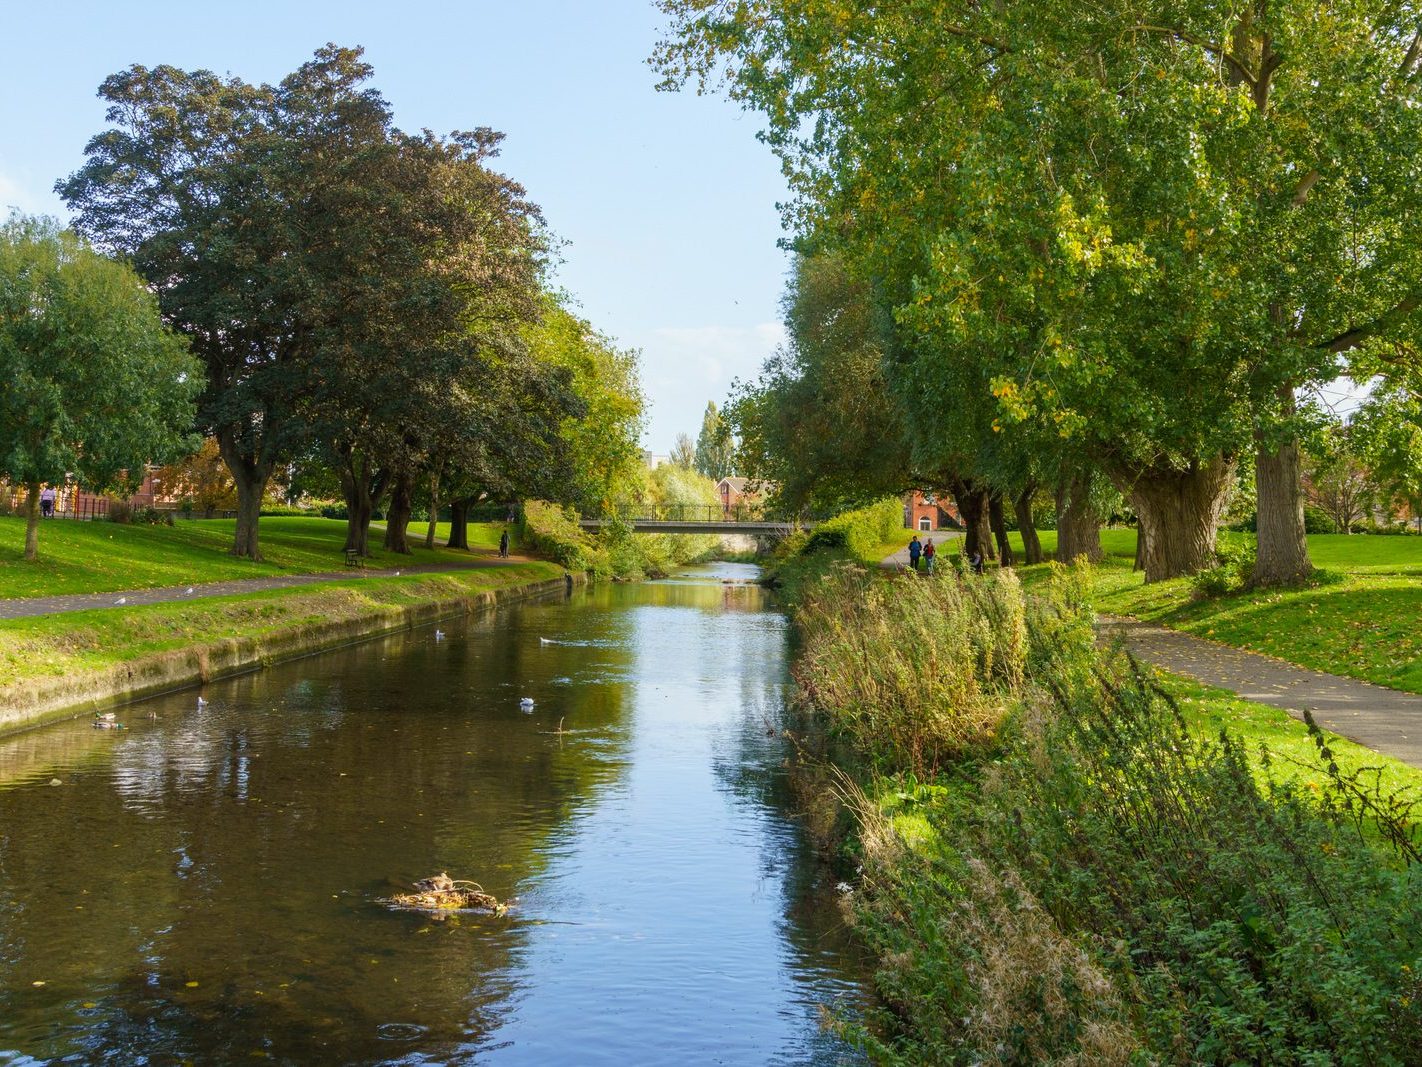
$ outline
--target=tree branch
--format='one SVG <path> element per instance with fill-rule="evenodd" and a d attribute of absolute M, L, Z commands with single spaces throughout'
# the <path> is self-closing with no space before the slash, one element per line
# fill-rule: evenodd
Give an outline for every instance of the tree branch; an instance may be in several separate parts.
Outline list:
<path fill-rule="evenodd" d="M 1371 321 L 1318 343 L 1314 347 L 1336 353 L 1342 353 L 1358 346 L 1371 337 L 1400 321 L 1422 306 L 1422 293 L 1412 293 L 1402 299 L 1395 305 Z"/>
<path fill-rule="evenodd" d="M 1257 88 L 1257 79 L 1239 59 L 1222 47 L 1175 27 L 1139 24 L 1129 28 L 1126 32 L 1142 32 L 1168 35 L 1180 41 L 1200 48 L 1229 66 L 1240 79 L 1252 89 Z"/>

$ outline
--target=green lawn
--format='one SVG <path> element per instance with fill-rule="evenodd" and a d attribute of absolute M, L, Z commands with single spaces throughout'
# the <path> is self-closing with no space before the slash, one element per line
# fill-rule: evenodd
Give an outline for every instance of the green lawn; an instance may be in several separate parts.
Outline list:
<path fill-rule="evenodd" d="M 0 599 L 141 588 L 342 569 L 345 521 L 318 518 L 275 516 L 261 519 L 262 564 L 227 556 L 234 520 L 179 520 L 173 527 L 51 520 L 41 524 L 39 561 L 31 564 L 23 561 L 24 519 L 0 516 Z M 371 567 L 469 558 L 466 553 L 442 549 L 429 551 L 417 546 L 410 557 L 380 551 L 378 534 L 371 537 L 374 550 Z M 471 527 L 471 542 L 491 547 L 497 543 L 497 532 L 488 545 L 488 534 Z"/>
<path fill-rule="evenodd" d="M 516 524 L 496 523 L 469 523 L 467 527 L 468 540 L 472 550 L 484 549 L 497 550 L 501 533 L 505 528 L 509 529 L 512 550 L 517 550 L 519 546 L 518 528 Z M 413 544 L 423 545 L 428 528 L 427 522 L 410 522 L 408 536 Z M 436 539 L 441 543 L 447 539 L 451 525 L 446 522 L 439 522 L 436 528 Z"/>
<path fill-rule="evenodd" d="M 1097 570 L 1097 606 L 1100 611 L 1137 617 L 1237 647 L 1255 650 L 1319 670 L 1359 678 L 1397 689 L 1422 693 L 1422 536 L 1309 535 L 1310 557 L 1322 569 L 1313 581 L 1301 587 L 1243 592 L 1216 598 L 1198 597 L 1189 578 L 1144 585 L 1143 575 L 1132 571 L 1136 535 L 1130 530 L 1113 530 L 1102 533 L 1108 558 Z M 1046 579 L 1046 567 L 1021 568 L 1024 584 L 1030 588 Z M 1042 532 L 1044 550 L 1055 548 L 1055 534 Z"/>

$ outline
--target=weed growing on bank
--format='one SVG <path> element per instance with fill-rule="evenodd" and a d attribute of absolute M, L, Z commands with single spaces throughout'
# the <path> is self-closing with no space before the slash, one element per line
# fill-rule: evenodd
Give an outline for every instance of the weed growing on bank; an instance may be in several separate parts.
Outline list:
<path fill-rule="evenodd" d="M 1323 773 L 1319 790 L 1258 783 L 1240 741 L 1193 735 L 1172 699 L 1136 663 L 1093 647 L 1085 573 L 1059 567 L 1051 597 L 1027 603 L 1013 580 L 958 574 L 875 583 L 839 567 L 799 607 L 804 648 L 797 674 L 823 725 L 860 759 L 862 788 L 846 789 L 859 831 L 847 851 L 863 872 L 855 915 L 880 964 L 877 980 L 885 1011 L 856 1033 L 881 1063 L 1006 1064 L 1418 1063 L 1422 1040 L 1422 875 L 1408 801 L 1378 796 L 1361 803 L 1358 782 Z M 912 839 L 896 827 L 907 794 L 928 834 Z"/>

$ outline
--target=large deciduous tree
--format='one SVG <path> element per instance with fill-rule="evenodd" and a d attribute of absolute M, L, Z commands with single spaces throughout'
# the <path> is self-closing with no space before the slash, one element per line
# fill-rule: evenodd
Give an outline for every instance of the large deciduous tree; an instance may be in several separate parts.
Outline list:
<path fill-rule="evenodd" d="M 136 478 L 149 462 L 162 462 L 196 446 L 190 430 L 201 371 L 182 338 L 164 327 L 154 299 L 131 269 L 105 258 L 51 222 L 14 218 L 0 227 L 0 476 L 27 489 L 26 560 L 37 559 L 40 485 L 62 483 L 70 474 L 87 487 L 101 489 L 116 485 L 126 474 Z"/>
<path fill-rule="evenodd" d="M 1412 162 L 1422 122 L 1418 13 L 1412 5 L 1370 0 L 1346 5 L 1250 1 L 1225 9 L 1204 1 L 1096 5 L 1020 0 L 944 8 L 933 0 L 869 6 L 844 0 L 808 5 L 786 0 L 663 0 L 674 27 L 656 57 L 671 84 L 728 73 L 733 95 L 768 116 L 767 138 L 786 161 L 797 196 L 787 215 L 798 231 L 843 246 L 890 296 L 925 411 L 991 403 L 1000 428 L 1033 423 L 1108 472 L 1141 516 L 1148 579 L 1188 572 L 1208 563 L 1216 524 L 1241 455 L 1256 455 L 1260 521 L 1258 578 L 1285 581 L 1309 570 L 1302 525 L 1295 390 L 1337 374 L 1340 356 L 1365 342 L 1413 336 L 1422 302 L 1421 185 Z M 959 388 L 985 376 L 989 387 Z"/>
<path fill-rule="evenodd" d="M 329 429 L 336 410 L 357 433 L 366 428 L 374 382 L 393 388 L 401 377 L 391 366 L 449 348 L 447 341 L 465 318 L 504 314 L 521 301 L 530 315 L 536 299 L 535 213 L 518 187 L 481 166 L 499 137 L 483 130 L 442 139 L 395 130 L 386 101 L 366 84 L 372 72 L 358 50 L 328 46 L 277 85 L 253 85 L 204 71 L 135 67 L 106 79 L 99 93 L 109 102 L 108 129 L 89 141 L 86 165 L 59 186 L 85 234 L 129 259 L 155 290 L 167 321 L 188 336 L 208 372 L 198 418 L 233 473 L 239 503 L 233 554 L 259 557 L 257 518 L 265 486 L 273 471 L 307 447 L 314 427 Z M 409 392 L 376 398 L 374 407 L 411 399 Z"/>

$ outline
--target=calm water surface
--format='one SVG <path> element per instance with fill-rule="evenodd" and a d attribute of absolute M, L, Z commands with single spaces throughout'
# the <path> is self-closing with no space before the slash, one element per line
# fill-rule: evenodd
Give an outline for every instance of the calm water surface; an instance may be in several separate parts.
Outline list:
<path fill-rule="evenodd" d="M 728 563 L 660 584 L 606 586 L 566 599 L 521 604 L 484 618 L 410 632 L 207 687 L 201 709 L 192 691 L 120 709 L 126 731 L 97 731 L 81 720 L 0 739 L 0 1064 L 217 1062 L 583 1064 L 841 1064 L 861 1061 L 818 1026 L 819 1006 L 860 1004 L 860 972 L 832 896 L 780 794 L 784 742 L 775 735 L 787 682 L 786 621 L 748 579 L 754 570 Z M 461 915 L 441 921 L 384 907 L 381 898 L 441 869 L 517 901 L 508 917 Z"/>

